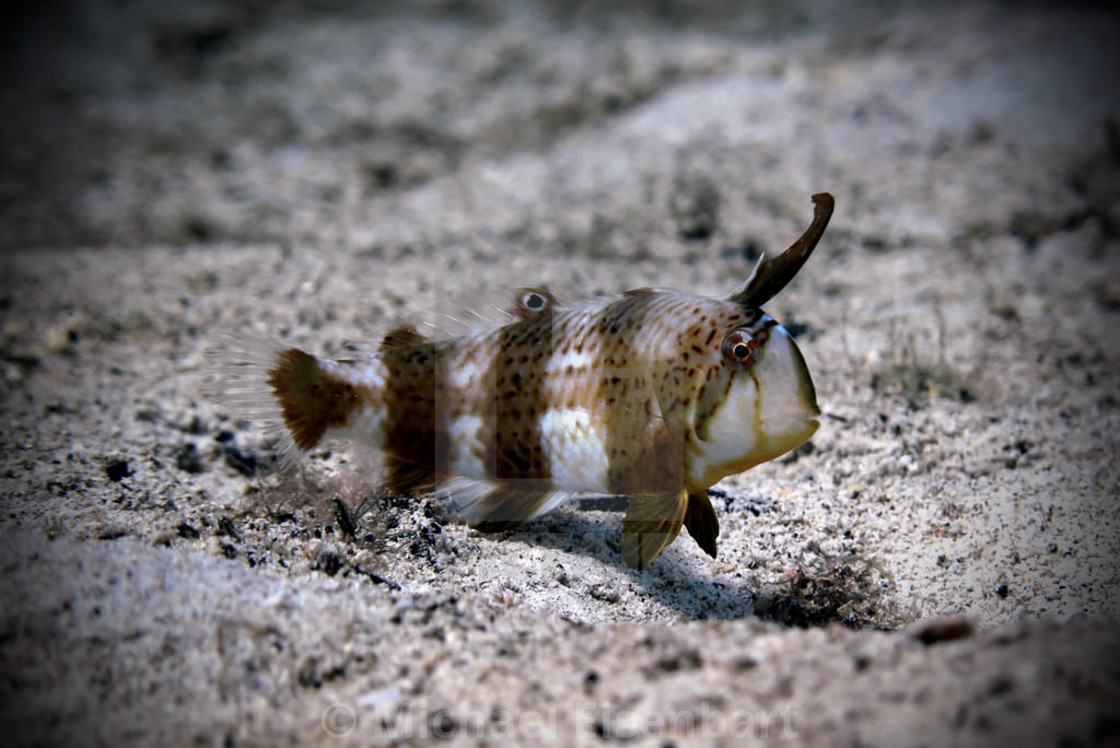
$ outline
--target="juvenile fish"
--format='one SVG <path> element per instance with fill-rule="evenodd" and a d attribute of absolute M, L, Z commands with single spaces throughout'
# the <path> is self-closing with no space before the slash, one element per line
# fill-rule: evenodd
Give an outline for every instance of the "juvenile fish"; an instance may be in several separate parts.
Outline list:
<path fill-rule="evenodd" d="M 293 348 L 272 350 L 259 362 L 235 362 L 228 395 L 267 406 L 289 451 L 306 453 L 328 438 L 342 438 L 382 453 L 388 489 L 406 494 L 442 489 L 450 494 L 454 510 L 485 533 L 509 529 L 553 508 L 577 491 L 630 495 L 631 501 L 622 524 L 622 559 L 627 566 L 644 569 L 685 527 L 703 550 L 715 558 L 719 525 L 705 489 L 725 477 L 778 457 L 807 440 L 818 427 L 819 410 L 807 366 L 789 333 L 760 308 L 794 277 L 823 235 L 835 204 L 830 194 L 815 194 L 813 223 L 787 251 L 772 259 L 762 257 L 742 287 L 722 300 L 651 287 L 567 305 L 542 289 L 522 289 L 512 306 L 508 325 L 437 342 L 404 325 L 387 333 L 377 353 L 357 360 L 329 360 Z"/>

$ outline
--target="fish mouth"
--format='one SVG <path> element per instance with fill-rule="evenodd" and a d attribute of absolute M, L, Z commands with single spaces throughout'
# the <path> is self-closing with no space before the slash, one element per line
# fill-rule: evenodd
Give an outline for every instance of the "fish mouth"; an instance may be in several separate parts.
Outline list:
<path fill-rule="evenodd" d="M 810 436 L 818 430 L 821 423 L 822 413 L 814 397 L 806 405 L 806 415 L 805 419 L 806 427 L 809 430 Z"/>
<path fill-rule="evenodd" d="M 810 390 L 806 398 L 806 393 L 802 392 L 802 403 L 806 412 L 806 423 L 811 425 L 815 428 L 819 426 L 822 413 L 815 397 L 815 393 L 811 392 L 812 386 L 810 382 L 809 386 Z"/>
<path fill-rule="evenodd" d="M 802 353 L 792 338 L 787 335 L 788 347 L 792 371 L 798 382 L 796 395 L 800 406 L 805 414 L 806 423 L 812 425 L 815 429 L 819 424 L 819 419 L 822 414 L 817 400 L 816 389 Z"/>

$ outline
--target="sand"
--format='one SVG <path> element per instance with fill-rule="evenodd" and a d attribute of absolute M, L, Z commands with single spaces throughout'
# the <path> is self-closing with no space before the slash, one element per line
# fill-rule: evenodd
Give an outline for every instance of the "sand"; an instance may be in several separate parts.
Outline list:
<path fill-rule="evenodd" d="M 547 744 L 1090 745 L 1120 742 L 1120 240 L 1120 18 L 1097 4 L 817 2 L 607 4 L 445 3 L 366 5 L 113 4 L 89 1 L 52 13 L 29 10 L 5 23 L 0 280 L 3 433 L 0 487 L 0 721 L 10 744 L 334 744 L 543 742 Z M 564 300 L 652 285 L 722 296 L 742 282 L 759 253 L 783 250 L 810 221 L 812 192 L 836 195 L 836 217 L 808 266 L 766 309 L 795 332 L 814 376 L 824 418 L 810 444 L 715 487 L 722 532 L 716 561 L 683 536 L 643 573 L 619 562 L 620 500 L 581 499 L 504 535 L 481 535 L 457 520 L 439 495 L 410 499 L 380 493 L 367 456 L 331 443 L 283 473 L 267 436 L 223 399 L 205 348 L 226 333 L 342 357 L 371 349 L 396 322 L 430 323 L 452 335 L 497 317 L 518 287 L 543 285 Z"/>

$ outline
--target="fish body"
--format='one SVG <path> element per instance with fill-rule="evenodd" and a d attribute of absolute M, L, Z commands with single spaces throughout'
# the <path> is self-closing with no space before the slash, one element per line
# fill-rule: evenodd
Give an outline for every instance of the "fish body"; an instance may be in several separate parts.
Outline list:
<path fill-rule="evenodd" d="M 281 427 L 297 451 L 307 451 L 329 438 L 342 438 L 382 453 L 389 490 L 415 493 L 448 486 L 455 510 L 482 531 L 497 531 L 515 526 L 556 506 L 574 491 L 631 495 L 623 526 L 622 553 L 626 565 L 643 569 L 685 527 L 708 554 L 715 556 L 719 522 L 705 490 L 716 482 L 792 450 L 815 432 L 820 411 L 806 363 L 789 333 L 759 307 L 796 273 L 823 232 L 832 210 L 831 195 L 814 195 L 817 210 L 812 226 L 793 248 L 773 260 L 762 260 L 741 291 L 719 299 L 648 287 L 568 305 L 541 289 L 522 289 L 510 310 L 511 321 L 502 327 L 446 340 L 429 341 L 409 326 L 390 331 L 375 354 L 356 360 L 329 360 L 292 348 L 273 352 L 262 383 L 279 411 Z"/>

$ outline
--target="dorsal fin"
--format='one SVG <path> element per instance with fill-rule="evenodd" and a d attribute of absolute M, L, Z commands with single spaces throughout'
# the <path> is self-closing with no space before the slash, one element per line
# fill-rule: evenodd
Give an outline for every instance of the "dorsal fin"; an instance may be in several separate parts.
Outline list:
<path fill-rule="evenodd" d="M 403 325 L 389 331 L 384 337 L 379 348 L 380 351 L 388 351 L 404 349 L 428 342 L 428 339 L 416 331 L 414 327 L 410 325 Z"/>
<path fill-rule="evenodd" d="M 543 288 L 535 287 L 517 289 L 513 307 L 509 310 L 509 314 L 518 319 L 527 319 L 541 315 L 553 313 L 559 303 L 558 299 L 550 292 Z"/>
<path fill-rule="evenodd" d="M 786 286 L 804 264 L 821 238 L 830 220 L 834 207 L 834 197 L 828 193 L 817 193 L 812 196 L 814 207 L 814 216 L 811 224 L 794 244 L 775 258 L 760 257 L 754 269 L 741 289 L 729 296 L 730 300 L 751 308 L 758 308 L 772 298 Z"/>

